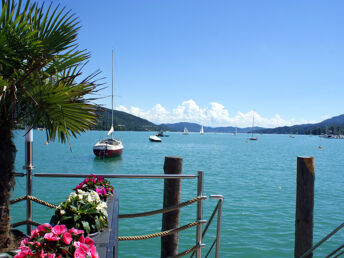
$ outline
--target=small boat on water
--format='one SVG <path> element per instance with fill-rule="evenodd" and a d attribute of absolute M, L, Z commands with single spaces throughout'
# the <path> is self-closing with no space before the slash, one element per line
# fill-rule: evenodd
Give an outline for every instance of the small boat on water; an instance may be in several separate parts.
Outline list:
<path fill-rule="evenodd" d="M 108 138 L 104 140 L 102 140 L 100 141 L 95 144 L 94 143 L 93 150 L 94 154 L 98 157 L 106 158 L 111 157 L 119 156 L 121 155 L 123 150 L 123 146 L 121 140 L 117 140 L 112 138 Z"/>
<path fill-rule="evenodd" d="M 169 137 L 169 135 L 164 134 L 164 132 L 165 131 L 161 130 L 155 135 L 158 137 Z"/>
<path fill-rule="evenodd" d="M 201 127 L 200 134 L 203 135 L 204 134 L 204 130 L 203 125 Z"/>
<path fill-rule="evenodd" d="M 186 135 L 190 134 L 189 133 L 188 129 L 185 127 L 184 130 L 183 134 Z"/>
<path fill-rule="evenodd" d="M 104 158 L 120 156 L 122 153 L 123 149 L 123 145 L 121 140 L 117 140 L 113 138 L 114 127 L 113 126 L 113 50 L 112 53 L 112 118 L 111 127 L 107 135 L 108 137 L 111 133 L 111 138 L 104 139 L 99 141 L 95 144 L 94 143 L 93 150 L 94 154 L 98 157 Z"/>
<path fill-rule="evenodd" d="M 235 127 L 235 131 L 232 133 L 235 137 L 237 134 L 237 127 Z"/>
<path fill-rule="evenodd" d="M 161 142 L 161 139 L 158 137 L 154 135 L 152 136 L 150 136 L 149 139 L 151 142 Z"/>

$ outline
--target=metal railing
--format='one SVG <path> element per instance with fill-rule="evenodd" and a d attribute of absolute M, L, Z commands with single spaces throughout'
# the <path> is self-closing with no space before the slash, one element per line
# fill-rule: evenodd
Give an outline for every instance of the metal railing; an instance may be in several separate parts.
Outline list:
<path fill-rule="evenodd" d="M 219 195 L 214 195 L 210 197 L 213 199 L 220 199 L 214 211 L 208 224 L 202 233 L 202 224 L 207 222 L 203 220 L 203 200 L 207 198 L 203 194 L 203 172 L 199 170 L 198 175 L 165 174 L 161 175 L 151 174 L 98 174 L 95 176 L 102 176 L 108 178 L 139 179 L 197 179 L 197 209 L 196 222 L 194 222 L 176 229 L 166 230 L 170 232 L 160 232 L 166 234 L 173 234 L 173 232 L 177 232 L 191 227 L 196 225 L 196 245 L 176 256 L 180 257 L 192 252 L 192 251 L 196 252 L 196 257 L 200 258 L 202 253 L 202 249 L 205 245 L 202 240 L 217 210 L 218 212 L 217 236 L 208 253 L 210 252 L 216 242 L 216 257 L 219 257 L 220 238 L 221 226 L 221 214 L 223 197 Z M 32 148 L 33 144 L 32 135 L 32 130 L 28 130 L 31 128 L 26 128 L 25 151 L 25 164 L 24 169 L 26 169 L 26 174 L 22 173 L 14 173 L 15 176 L 22 177 L 26 176 L 26 196 L 20 197 L 16 202 L 26 200 L 26 221 L 17 222 L 15 226 L 24 225 L 26 224 L 28 234 L 31 235 L 32 225 L 37 225 L 38 223 L 33 221 L 32 216 L 32 200 L 42 205 L 45 205 L 53 209 L 55 205 L 50 205 L 46 202 L 32 196 L 32 176 L 36 177 L 55 178 L 59 177 L 66 178 L 84 178 L 90 175 L 88 174 L 78 174 L 56 173 L 39 173 L 31 174 L 34 167 L 32 163 Z M 174 209 L 177 207 L 167 207 L 170 209 Z M 163 210 L 159 213 L 168 212 Z M 181 206 L 176 208 L 180 210 Z"/>
<path fill-rule="evenodd" d="M 221 226 L 221 214 L 223 197 L 220 195 L 213 195 L 209 197 L 212 199 L 220 199 L 204 231 L 202 233 L 202 224 L 207 223 L 203 218 L 203 200 L 207 198 L 203 194 L 203 172 L 201 171 L 196 175 L 166 174 L 161 175 L 153 174 L 96 174 L 96 176 L 103 176 L 107 178 L 128 179 L 197 179 L 197 214 L 196 221 L 190 226 L 196 226 L 196 245 L 183 253 L 187 254 L 193 251 L 196 253 L 196 257 L 200 258 L 202 254 L 202 249 L 205 245 L 202 240 L 209 226 L 213 219 L 216 212 L 218 212 L 217 236 L 211 248 L 206 257 L 207 257 L 216 242 L 216 257 L 219 257 L 220 238 Z M 36 173 L 32 174 L 33 166 L 24 166 L 27 170 L 27 174 L 21 173 L 15 173 L 15 176 L 22 177 L 27 176 L 27 187 L 26 196 L 20 200 L 16 201 L 26 200 L 27 205 L 26 208 L 26 220 L 14 224 L 13 226 L 27 225 L 27 233 L 30 234 L 32 225 L 36 225 L 39 223 L 32 221 L 32 200 L 35 201 L 31 195 L 32 193 L 32 177 L 45 178 L 84 178 L 90 175 L 88 174 L 78 174 L 56 173 Z M 174 230 L 178 233 L 178 229 L 183 230 L 189 228 L 187 225 Z M 135 239 L 129 239 L 132 240 L 140 240 L 140 238 Z M 159 213 L 167 212 L 165 210 Z M 176 257 L 180 257 L 184 255 L 179 255 Z M 158 233 L 156 237 L 160 236 Z"/>
<path fill-rule="evenodd" d="M 216 237 L 209 249 L 205 257 L 208 257 L 216 244 L 215 258 L 219 258 L 220 256 L 220 245 L 221 231 L 222 211 L 222 206 L 224 198 L 222 195 L 210 195 L 210 199 L 215 199 L 219 200 L 211 215 L 206 225 L 202 234 L 202 239 L 204 238 L 217 212 L 217 222 Z M 194 251 L 191 256 L 192 258 L 195 253 Z"/>
<path fill-rule="evenodd" d="M 328 240 L 328 239 L 334 235 L 344 227 L 344 223 L 343 223 L 340 225 L 327 235 L 321 240 L 311 248 L 308 250 L 302 255 L 299 257 L 302 258 L 306 257 L 309 255 L 315 250 Z M 344 254 L 344 251 L 343 251 L 339 253 L 338 252 L 344 249 L 344 245 L 341 245 L 328 255 L 325 257 L 337 257 L 343 254 Z"/>

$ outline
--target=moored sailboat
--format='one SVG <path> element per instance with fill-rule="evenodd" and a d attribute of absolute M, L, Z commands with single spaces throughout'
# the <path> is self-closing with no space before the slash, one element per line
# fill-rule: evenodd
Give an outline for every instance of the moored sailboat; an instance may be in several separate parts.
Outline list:
<path fill-rule="evenodd" d="M 183 134 L 186 135 L 190 134 L 189 133 L 188 129 L 185 127 L 184 130 Z"/>
<path fill-rule="evenodd" d="M 112 53 L 112 114 L 111 127 L 108 133 L 107 132 L 107 136 L 111 136 L 111 138 L 104 139 L 99 141 L 95 144 L 94 143 L 93 150 L 94 154 L 98 157 L 102 157 L 103 158 L 120 156 L 122 153 L 123 149 L 123 145 L 121 140 L 117 140 L 113 138 L 114 129 L 113 124 L 113 95 L 114 97 L 113 90 L 113 61 L 113 50 Z"/>

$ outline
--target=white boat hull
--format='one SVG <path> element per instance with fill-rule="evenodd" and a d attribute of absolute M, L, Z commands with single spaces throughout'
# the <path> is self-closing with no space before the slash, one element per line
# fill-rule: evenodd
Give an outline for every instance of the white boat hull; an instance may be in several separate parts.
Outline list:
<path fill-rule="evenodd" d="M 155 136 L 150 136 L 149 139 L 150 141 L 155 142 L 161 142 L 161 139 L 159 137 Z"/>

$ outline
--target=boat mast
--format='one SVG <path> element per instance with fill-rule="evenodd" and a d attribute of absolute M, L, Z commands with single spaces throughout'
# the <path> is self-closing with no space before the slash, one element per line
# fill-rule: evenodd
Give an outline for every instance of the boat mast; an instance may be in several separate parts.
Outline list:
<path fill-rule="evenodd" d="M 251 135 L 253 139 L 253 134 L 254 120 L 254 110 L 253 113 L 253 122 L 252 124 Z"/>
<path fill-rule="evenodd" d="M 113 95 L 114 85 L 114 52 L 112 48 L 112 117 L 111 128 L 113 128 L 113 98 L 114 94 Z M 111 135 L 112 139 L 113 137 L 113 130 L 115 129 L 113 129 Z"/>

